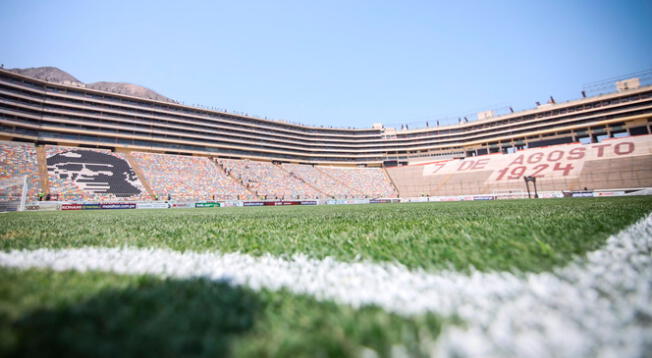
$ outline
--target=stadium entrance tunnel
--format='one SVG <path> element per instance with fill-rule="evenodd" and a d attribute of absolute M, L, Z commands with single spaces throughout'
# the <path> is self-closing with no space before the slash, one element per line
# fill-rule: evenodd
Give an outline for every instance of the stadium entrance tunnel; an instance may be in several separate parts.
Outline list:
<path fill-rule="evenodd" d="M 30 312 L 9 323 L 6 317 L 0 317 L 0 336 L 4 336 L 0 354 L 7 357 L 220 357 L 229 356 L 232 340 L 252 330 L 260 306 L 257 298 L 251 292 L 224 282 L 214 282 L 202 279 L 188 280 L 165 280 L 143 277 L 137 284 L 126 289 L 107 289 L 83 301 Z"/>

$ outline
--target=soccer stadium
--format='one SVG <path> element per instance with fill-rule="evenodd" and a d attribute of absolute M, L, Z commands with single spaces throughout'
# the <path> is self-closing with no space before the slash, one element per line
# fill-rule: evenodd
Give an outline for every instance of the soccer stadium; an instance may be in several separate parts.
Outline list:
<path fill-rule="evenodd" d="M 0 354 L 9 357 L 60 356 L 83 357 L 147 356 L 180 357 L 646 357 L 652 353 L 652 70 L 644 70 L 588 83 L 571 99 L 548 98 L 522 110 L 504 106 L 453 117 L 399 125 L 373 121 L 366 127 L 303 124 L 201 105 L 188 105 L 136 84 L 106 81 L 87 83 L 58 67 L 1 67 L 0 81 Z"/>
<path fill-rule="evenodd" d="M 517 198 L 525 194 L 524 177 L 533 177 L 542 197 L 569 195 L 613 196 L 645 190 L 652 185 L 652 149 L 650 136 L 652 125 L 652 71 L 641 72 L 645 77 L 628 78 L 612 83 L 612 93 L 560 103 L 549 102 L 531 110 L 498 115 L 491 111 L 479 112 L 474 120 L 452 125 L 398 130 L 377 124 L 367 129 L 330 129 L 289 124 L 85 88 L 85 84 L 59 80 L 72 76 L 57 69 L 4 70 L 0 71 L 1 131 L 3 160 L 8 170 L 0 194 L 6 200 L 19 200 L 25 191 L 25 201 L 32 203 L 44 194 L 55 201 L 146 202 L 165 200 L 178 205 L 217 200 L 229 205 L 250 205 L 255 200 L 310 204 L 346 200 L 358 202 L 405 200 L 412 201 Z M 37 73 L 41 70 L 50 81 L 39 80 L 15 72 Z"/>

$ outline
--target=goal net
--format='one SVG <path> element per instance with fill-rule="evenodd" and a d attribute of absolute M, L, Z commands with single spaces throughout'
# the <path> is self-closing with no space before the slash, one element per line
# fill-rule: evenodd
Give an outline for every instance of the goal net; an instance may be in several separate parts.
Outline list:
<path fill-rule="evenodd" d="M 528 193 L 519 188 L 520 189 L 504 190 L 494 191 L 492 195 L 498 200 L 503 199 L 523 199 L 528 198 Z"/>
<path fill-rule="evenodd" d="M 29 189 L 29 182 L 27 176 L 23 176 L 0 180 L 0 211 L 21 211 L 25 210 Z"/>

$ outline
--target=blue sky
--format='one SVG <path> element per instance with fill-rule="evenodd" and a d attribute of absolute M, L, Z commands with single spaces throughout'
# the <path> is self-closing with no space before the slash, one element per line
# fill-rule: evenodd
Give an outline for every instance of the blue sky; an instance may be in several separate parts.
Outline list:
<path fill-rule="evenodd" d="M 652 68 L 652 1 L 383 1 L 123 1 L 58 1 L 4 0 L 0 4 L 0 62 L 7 68 L 55 65 L 87 83 L 101 80 L 133 82 L 188 104 L 200 104 L 308 124 L 365 128 L 376 122 L 392 126 L 458 116 L 482 110 L 511 106 L 516 110 L 527 109 L 553 95 L 558 101 L 577 98 L 585 83 Z"/>

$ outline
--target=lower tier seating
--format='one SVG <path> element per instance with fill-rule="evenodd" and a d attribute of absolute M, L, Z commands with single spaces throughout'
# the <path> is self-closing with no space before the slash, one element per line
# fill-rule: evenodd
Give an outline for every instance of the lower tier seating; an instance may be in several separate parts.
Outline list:
<path fill-rule="evenodd" d="M 285 170 L 301 180 L 316 188 L 323 194 L 321 197 L 326 198 L 352 198 L 364 196 L 364 194 L 355 190 L 349 186 L 344 184 L 325 174 L 317 168 L 310 165 L 288 164 L 282 164 L 282 166 Z"/>
<path fill-rule="evenodd" d="M 623 189 L 652 187 L 652 135 L 630 137 L 608 139 L 600 143 L 586 144 L 573 143 L 539 148 L 532 148 L 508 154 L 494 154 L 455 160 L 445 160 L 391 168 L 387 168 L 388 173 L 396 184 L 403 197 L 479 194 L 522 192 L 527 191 L 524 176 L 535 176 L 538 191 L 562 191 L 606 189 Z"/>
<path fill-rule="evenodd" d="M 143 172 L 155 195 L 162 199 L 171 198 L 175 200 L 234 200 L 248 198 L 250 193 L 243 187 L 227 175 L 206 157 L 187 156 L 136 152 L 132 152 L 131 156 Z"/>
<path fill-rule="evenodd" d="M 351 189 L 363 197 L 374 198 L 393 198 L 399 196 L 394 187 L 382 168 L 352 168 L 330 167 L 323 166 L 318 168 L 322 173 L 334 179 L 345 186 Z"/>
<path fill-rule="evenodd" d="M 0 200 L 19 200 L 23 191 L 24 177 L 27 176 L 28 184 L 27 200 L 36 200 L 41 189 L 39 176 L 36 147 L 30 143 L 8 142 L 0 141 Z"/>
<path fill-rule="evenodd" d="M 322 193 L 278 166 L 269 162 L 263 162 L 244 160 L 216 159 L 217 163 L 229 174 L 241 182 L 246 187 L 260 198 L 267 199 L 312 199 L 322 197 Z"/>
<path fill-rule="evenodd" d="M 508 154 L 493 154 L 462 159 L 448 159 L 389 168 L 352 168 L 290 164 L 275 164 L 268 162 L 135 152 L 128 154 L 99 149 L 56 146 L 36 147 L 30 143 L 0 142 L 0 200 L 15 200 L 20 198 L 23 178 L 27 177 L 29 187 L 28 200 L 37 200 L 39 192 L 49 191 L 55 199 L 100 201 L 147 200 L 154 198 L 180 200 L 322 199 L 367 198 L 383 198 L 402 197 L 521 193 L 526 190 L 524 177 L 535 177 L 538 191 L 560 191 L 626 189 L 652 187 L 652 135 L 608 139 L 600 143 L 586 144 L 575 143 L 528 149 Z M 39 172 L 47 174 L 47 178 L 40 178 Z M 49 187 L 41 189 L 41 183 L 47 183 Z"/>

